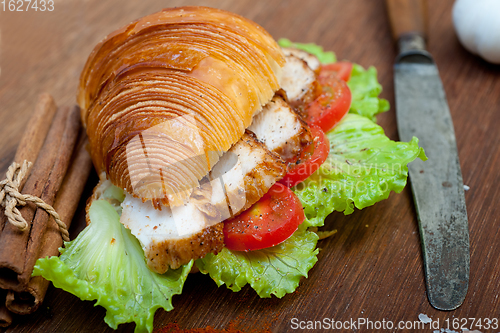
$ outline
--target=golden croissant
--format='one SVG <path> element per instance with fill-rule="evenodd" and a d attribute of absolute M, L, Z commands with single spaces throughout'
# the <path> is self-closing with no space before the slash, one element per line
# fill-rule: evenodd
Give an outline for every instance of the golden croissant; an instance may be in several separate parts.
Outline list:
<path fill-rule="evenodd" d="M 197 186 L 223 153 L 239 140 L 257 112 L 270 100 L 279 88 L 278 80 L 284 61 L 283 55 L 273 39 L 258 25 L 233 13 L 202 7 L 185 7 L 165 10 L 138 20 L 109 35 L 94 48 L 82 72 L 78 100 L 82 110 L 82 118 L 89 134 L 92 158 L 98 171 L 105 171 L 114 184 L 143 199 L 165 199 L 167 195 Z M 144 146 L 148 147 L 148 160 L 141 159 Z M 141 140 L 130 145 L 130 139 L 141 134 Z"/>

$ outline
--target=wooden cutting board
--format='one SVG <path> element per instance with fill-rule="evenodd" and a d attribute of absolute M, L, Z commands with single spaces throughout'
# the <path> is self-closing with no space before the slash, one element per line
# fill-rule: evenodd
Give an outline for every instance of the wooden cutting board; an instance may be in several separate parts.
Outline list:
<path fill-rule="evenodd" d="M 471 188 L 465 194 L 470 225 L 471 265 L 469 292 L 463 305 L 457 310 L 449 312 L 437 311 L 429 305 L 426 295 L 417 222 L 409 186 L 400 194 L 394 193 L 385 201 L 347 216 L 336 212 L 329 217 L 327 226 L 338 230 L 336 235 L 318 243 L 321 249 L 318 262 L 296 292 L 282 298 L 260 299 L 249 287 L 236 294 L 223 287 L 219 288 L 206 276 L 198 274 L 189 277 L 182 295 L 174 297 L 174 310 L 169 313 L 159 310 L 155 318 L 156 329 L 175 321 L 181 328 L 212 327 L 221 329 L 231 326 L 245 330 L 282 332 L 291 331 L 295 320 L 307 321 L 328 319 L 347 321 L 363 318 L 372 321 L 419 321 L 419 313 L 440 321 L 440 328 L 452 328 L 454 322 L 466 323 L 464 318 L 500 318 L 500 263 L 500 216 L 500 172 L 500 67 L 491 65 L 465 51 L 455 36 L 451 20 L 452 0 L 429 1 L 430 30 L 429 49 L 436 59 L 447 95 L 454 122 L 464 182 Z M 73 105 L 79 74 L 92 47 L 106 34 L 136 18 L 166 7 L 184 5 L 185 1 L 89 1 L 56 1 L 53 12 L 18 12 L 0 11 L 0 170 L 3 174 L 12 160 L 23 129 L 33 109 L 38 93 L 45 92 L 52 93 L 59 105 Z M 276 38 L 285 37 L 295 41 L 316 43 L 336 52 L 338 58 L 377 68 L 380 82 L 384 88 L 382 95 L 394 105 L 392 66 L 396 51 L 392 42 L 383 1 L 365 0 L 281 0 L 205 1 L 193 0 L 188 4 L 213 6 L 236 12 L 259 23 Z M 41 308 L 30 317 L 17 317 L 7 332 L 111 331 L 103 321 L 105 310 L 51 287 Z M 395 113 L 393 109 L 377 117 L 390 139 L 398 140 Z M 83 205 L 85 197 L 73 224 L 73 238 L 84 225 Z M 470 319 L 465 327 L 485 332 L 499 332 L 470 325 Z M 133 331 L 133 323 L 119 326 L 119 331 Z M 86 197 L 96 182 L 95 174 L 88 187 Z M 358 331 L 373 331 L 365 327 L 358 327 Z"/>

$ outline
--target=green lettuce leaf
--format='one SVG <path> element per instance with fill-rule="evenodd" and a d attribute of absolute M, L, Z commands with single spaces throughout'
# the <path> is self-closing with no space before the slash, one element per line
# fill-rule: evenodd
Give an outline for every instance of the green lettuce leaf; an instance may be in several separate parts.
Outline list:
<path fill-rule="evenodd" d="M 330 51 L 324 51 L 322 47 L 313 43 L 298 43 L 292 42 L 285 38 L 281 38 L 278 42 L 279 46 L 288 48 L 290 47 L 302 50 L 307 52 L 316 56 L 320 62 L 324 64 L 333 63 L 337 61 L 336 58 L 335 53 Z"/>
<path fill-rule="evenodd" d="M 384 133 L 383 129 L 368 118 L 353 114 L 348 114 L 334 129 L 327 133 L 330 144 L 330 153 L 325 163 L 312 175 L 305 181 L 297 185 L 293 190 L 302 203 L 306 217 L 305 226 L 322 226 L 326 217 L 334 211 L 343 212 L 347 215 L 354 211 L 354 207 L 361 209 L 387 198 L 391 191 L 400 193 L 406 184 L 408 172 L 407 164 L 417 158 L 427 159 L 423 150 L 418 145 L 418 139 L 414 137 L 409 143 L 391 141 Z"/>
<path fill-rule="evenodd" d="M 352 97 L 351 107 L 348 113 L 352 113 L 367 117 L 375 122 L 376 120 L 374 116 L 380 113 L 389 110 L 389 104 L 387 100 L 378 98 L 382 90 L 382 87 L 377 80 L 377 72 L 374 67 L 370 67 L 366 70 L 361 66 L 353 63 L 353 67 L 350 80 L 347 83 L 351 91 Z"/>
<path fill-rule="evenodd" d="M 105 307 L 107 311 L 104 321 L 115 330 L 120 323 L 136 322 L 135 332 L 152 331 L 154 315 L 157 309 L 161 307 L 167 311 L 173 309 L 171 301 L 173 295 L 181 293 L 184 282 L 193 264 L 193 261 L 176 270 L 170 270 L 162 275 L 150 271 L 145 261 L 144 253 L 137 239 L 119 221 L 119 216 L 111 204 L 104 200 L 97 200 L 92 203 L 89 213 L 92 223 L 81 232 L 76 239 L 70 242 L 65 242 L 65 248 L 60 249 L 61 257 L 48 257 L 37 260 L 32 276 L 42 275 L 45 279 L 52 281 L 55 287 L 63 289 L 77 296 L 83 300 L 97 300 L 96 304 Z"/>
<path fill-rule="evenodd" d="M 217 255 L 209 254 L 203 258 L 197 260 L 196 264 L 202 273 L 207 274 L 220 286 L 224 284 L 233 291 L 237 292 L 248 283 L 257 293 L 261 297 L 265 298 L 274 295 L 280 298 L 296 289 L 302 276 L 308 277 L 308 272 L 317 261 L 318 250 L 316 246 L 318 238 L 315 232 L 308 231 L 304 228 L 300 228 L 287 240 L 273 247 L 255 251 L 246 252 L 232 251 L 225 248 Z"/>
<path fill-rule="evenodd" d="M 364 116 L 376 122 L 375 115 L 389 110 L 389 104 L 387 100 L 378 98 L 382 91 L 382 87 L 377 80 L 377 72 L 374 67 L 370 67 L 366 70 L 361 66 L 357 64 L 353 64 L 353 68 L 351 73 L 351 77 L 348 83 L 352 96 L 352 103 L 349 112 Z M 306 44 L 300 43 L 294 43 L 287 39 L 279 39 L 278 44 L 283 47 L 293 47 L 307 52 L 316 56 L 322 64 L 335 63 L 336 59 L 334 52 L 325 52 L 321 46 L 311 43 Z"/>

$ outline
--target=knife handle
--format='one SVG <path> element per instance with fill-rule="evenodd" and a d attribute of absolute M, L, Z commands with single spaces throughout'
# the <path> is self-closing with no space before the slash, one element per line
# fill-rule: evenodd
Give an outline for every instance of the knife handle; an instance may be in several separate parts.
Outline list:
<path fill-rule="evenodd" d="M 421 48 L 425 50 L 425 40 L 427 33 L 427 4 L 425 0 L 386 0 L 386 5 L 391 26 L 393 37 L 401 46 L 401 39 L 409 39 L 417 37 L 419 39 L 424 43 Z"/>

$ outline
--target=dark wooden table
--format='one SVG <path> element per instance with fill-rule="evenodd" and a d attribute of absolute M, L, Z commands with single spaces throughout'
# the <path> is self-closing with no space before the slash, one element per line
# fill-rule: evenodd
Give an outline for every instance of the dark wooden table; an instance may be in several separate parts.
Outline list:
<path fill-rule="evenodd" d="M 447 95 L 454 122 L 464 181 L 471 189 L 465 193 L 470 225 L 471 267 L 469 291 L 464 304 L 457 310 L 449 312 L 437 311 L 429 305 L 426 295 L 417 222 L 409 186 L 400 194 L 391 194 L 389 199 L 348 216 L 337 213 L 330 216 L 328 225 L 339 232 L 329 239 L 320 242 L 319 261 L 295 293 L 287 295 L 282 299 L 259 299 L 249 287 L 236 294 L 223 287 L 219 288 L 206 276 L 198 274 L 189 277 L 182 295 L 174 298 L 175 309 L 169 313 L 157 311 L 155 327 L 161 327 L 170 322 L 177 322 L 181 328 L 207 327 L 225 328 L 232 324 L 240 329 L 269 330 L 276 332 L 290 331 L 292 318 L 303 320 L 321 320 L 326 317 L 344 321 L 364 317 L 372 321 L 417 321 L 420 313 L 440 321 L 440 328 L 446 328 L 445 319 L 464 318 L 500 318 L 500 245 L 500 172 L 500 68 L 489 64 L 465 51 L 455 36 L 451 20 L 452 0 L 429 1 L 430 31 L 428 48 L 436 59 Z M 55 2 L 54 12 L 0 12 L 0 170 L 3 174 L 12 160 L 23 129 L 28 121 L 39 93 L 50 92 L 60 105 L 74 104 L 79 74 L 91 49 L 106 34 L 138 17 L 157 11 L 164 7 L 184 5 L 184 1 L 68 1 Z M 295 41 L 314 42 L 336 52 L 339 59 L 347 59 L 365 66 L 376 66 L 384 91 L 381 95 L 394 105 L 392 64 L 395 54 L 383 1 L 365 0 L 283 0 L 205 1 L 191 0 L 189 4 L 214 6 L 236 12 L 259 23 L 276 38 L 285 37 Z M 44 304 L 38 312 L 28 317 L 17 317 L 8 332 L 99 331 L 110 330 L 103 321 L 104 309 L 50 287 Z M 377 118 L 390 138 L 398 140 L 394 108 Z M 74 222 L 73 235 L 83 226 L 84 218 L 81 208 Z M 134 324 L 121 325 L 119 330 L 132 331 Z M 495 330 L 479 330 L 483 332 L 499 332 Z"/>

